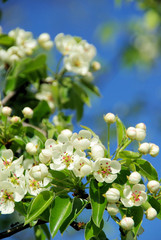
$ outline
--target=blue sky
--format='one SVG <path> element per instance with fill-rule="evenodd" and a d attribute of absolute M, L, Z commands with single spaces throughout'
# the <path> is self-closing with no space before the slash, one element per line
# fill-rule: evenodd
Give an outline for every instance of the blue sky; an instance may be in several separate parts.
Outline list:
<path fill-rule="evenodd" d="M 98 54 L 98 58 L 102 63 L 105 68 L 105 72 L 96 78 L 96 83 L 100 90 L 102 97 L 100 98 L 92 97 L 92 108 L 86 107 L 84 117 L 81 122 L 82 125 L 89 126 L 99 134 L 103 123 L 103 114 L 110 112 L 119 113 L 121 118 L 125 120 L 126 126 L 134 126 L 140 122 L 144 122 L 147 126 L 147 136 L 146 140 L 160 145 L 161 141 L 161 130 L 159 126 L 161 94 L 160 73 L 160 61 L 150 70 L 142 70 L 135 68 L 130 69 L 125 67 L 120 67 L 119 62 L 119 50 L 126 41 L 126 28 L 127 24 L 130 19 L 142 16 L 143 12 L 139 10 L 135 3 L 124 4 L 119 7 L 114 7 L 114 1 L 110 0 L 57 0 L 53 1 L 49 0 L 22 0 L 8 0 L 8 2 L 0 6 L 3 11 L 1 23 L 4 32 L 7 32 L 14 28 L 19 27 L 32 32 L 36 38 L 43 32 L 47 32 L 51 35 L 52 39 L 60 32 L 67 34 L 80 36 L 96 46 Z M 159 220 L 157 219 L 151 222 L 144 220 L 145 233 L 139 239 L 144 239 L 148 240 L 152 239 L 159 240 Z M 101 26 L 106 23 L 111 23 L 115 21 L 116 34 L 111 38 L 109 42 L 102 43 L 98 33 Z M 73 234 L 73 230 L 69 230 L 62 237 L 59 235 L 54 239 L 58 240 L 79 239 L 83 239 L 83 233 Z M 114 230 L 119 228 L 111 221 L 106 225 L 106 229 L 109 233 L 109 239 L 116 239 L 118 233 Z M 161 170 L 160 155 L 155 159 L 147 158 L 156 168 L 161 177 Z M 140 112 L 136 114 L 132 108 L 136 102 L 140 103 L 145 102 Z M 22 239 L 22 235 L 19 234 L 8 239 Z M 113 63 L 109 72 L 106 68 L 111 61 Z M 79 129 L 79 125 L 75 125 L 75 130 Z M 84 216 L 89 215 L 85 212 Z M 154 235 L 155 230 L 155 239 Z"/>

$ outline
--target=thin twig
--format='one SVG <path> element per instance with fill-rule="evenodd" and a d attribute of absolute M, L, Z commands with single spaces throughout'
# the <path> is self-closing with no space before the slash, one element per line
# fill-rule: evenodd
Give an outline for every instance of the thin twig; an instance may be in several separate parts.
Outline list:
<path fill-rule="evenodd" d="M 2 105 L 6 105 L 6 104 L 16 93 L 16 91 L 14 91 L 10 92 L 7 96 L 4 97 L 2 101 L 1 100 Z"/>

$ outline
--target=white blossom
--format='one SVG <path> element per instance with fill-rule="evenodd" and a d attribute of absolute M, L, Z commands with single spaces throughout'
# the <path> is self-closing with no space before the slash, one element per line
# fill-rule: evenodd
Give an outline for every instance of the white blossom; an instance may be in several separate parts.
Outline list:
<path fill-rule="evenodd" d="M 140 144 L 140 145 L 138 149 L 138 151 L 142 154 L 148 154 L 150 150 L 150 144 L 148 143 L 144 143 Z"/>
<path fill-rule="evenodd" d="M 6 106 L 2 108 L 2 111 L 3 115 L 8 116 L 10 116 L 12 111 L 12 109 L 10 107 Z"/>
<path fill-rule="evenodd" d="M 114 203 L 109 203 L 107 206 L 107 210 L 110 215 L 113 216 L 115 216 L 118 212 L 119 214 L 119 210 L 116 204 Z"/>
<path fill-rule="evenodd" d="M 138 184 L 140 182 L 141 178 L 141 177 L 140 173 L 139 173 L 135 171 L 136 172 L 132 172 L 128 178 L 130 184 Z"/>
<path fill-rule="evenodd" d="M 67 55 L 68 54 L 72 51 L 73 47 L 73 46 L 77 44 L 76 40 L 70 35 L 65 35 L 62 33 L 58 34 L 55 38 L 55 41 L 56 47 L 63 55 Z"/>
<path fill-rule="evenodd" d="M 128 185 L 126 185 L 123 191 L 123 193 L 124 197 L 121 197 L 121 201 L 125 207 L 139 206 L 144 202 L 147 200 L 147 195 L 145 191 L 145 185 L 141 184 L 136 184 L 132 186 L 132 188 Z"/>
<path fill-rule="evenodd" d="M 81 158 L 76 159 L 74 163 L 74 166 L 73 171 L 77 178 L 78 177 L 83 177 L 87 176 L 92 173 L 93 169 L 93 162 L 84 157 L 79 157 Z"/>
<path fill-rule="evenodd" d="M 151 207 L 147 209 L 146 213 L 146 217 L 148 220 L 152 220 L 156 218 L 157 214 L 157 211 L 153 208 Z"/>
<path fill-rule="evenodd" d="M 89 148 L 90 146 L 92 134 L 91 135 L 90 131 L 86 130 L 83 130 L 79 131 L 79 134 L 75 133 L 72 135 L 71 140 L 74 147 L 75 148 L 79 150 L 85 150 Z"/>
<path fill-rule="evenodd" d="M 160 183 L 159 182 L 155 180 L 152 180 L 148 182 L 147 187 L 150 192 L 155 193 L 160 189 Z"/>
<path fill-rule="evenodd" d="M 22 111 L 23 114 L 25 118 L 32 118 L 33 114 L 33 110 L 29 107 L 25 107 Z"/>
<path fill-rule="evenodd" d="M 108 123 L 108 124 L 112 124 L 116 122 L 116 116 L 112 113 L 106 113 L 108 114 L 104 115 L 104 121 Z"/>
<path fill-rule="evenodd" d="M 34 178 L 35 180 L 40 181 L 44 179 L 44 178 L 48 176 L 48 169 L 46 165 L 42 163 L 41 164 L 33 166 L 30 170 L 29 172 L 30 176 Z"/>
<path fill-rule="evenodd" d="M 105 153 L 103 146 L 100 144 L 96 144 L 92 146 L 91 149 L 91 155 L 93 160 L 95 160 L 103 158 Z"/>
<path fill-rule="evenodd" d="M 50 50 L 53 46 L 53 42 L 52 42 L 49 34 L 47 33 L 43 33 L 38 37 L 38 41 L 40 45 L 40 46 L 46 50 Z"/>
<path fill-rule="evenodd" d="M 155 144 L 150 143 L 150 149 L 149 153 L 152 157 L 156 157 L 159 153 L 159 146 Z"/>
<path fill-rule="evenodd" d="M 126 217 L 122 219 L 119 224 L 120 224 L 120 226 L 124 229 L 128 231 L 132 229 L 134 225 L 134 220 L 130 217 Z"/>
<path fill-rule="evenodd" d="M 120 196 L 120 191 L 118 189 L 114 188 L 109 188 L 107 192 L 106 191 L 105 196 L 108 202 L 111 203 L 115 203 L 119 200 Z"/>
<path fill-rule="evenodd" d="M 126 133 L 127 137 L 133 140 L 136 138 L 136 128 L 133 127 L 129 127 L 126 131 Z"/>
<path fill-rule="evenodd" d="M 98 182 L 102 182 L 111 183 L 117 178 L 117 173 L 119 173 L 121 169 L 121 164 L 118 162 L 114 160 L 111 161 L 110 159 L 106 158 L 102 158 L 95 161 L 94 166 L 93 171 L 94 169 L 93 175 L 96 179 Z"/>

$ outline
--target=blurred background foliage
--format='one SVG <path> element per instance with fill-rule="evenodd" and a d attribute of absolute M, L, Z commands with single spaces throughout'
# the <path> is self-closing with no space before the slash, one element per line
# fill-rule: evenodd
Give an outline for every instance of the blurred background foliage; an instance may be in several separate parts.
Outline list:
<path fill-rule="evenodd" d="M 106 125 L 103 121 L 103 114 L 109 112 L 113 112 L 119 116 L 126 124 L 126 126 L 134 126 L 139 122 L 144 122 L 147 126 L 147 136 L 146 141 L 151 141 L 161 146 L 161 64 L 161 0 L 155 0 L 73 0 L 45 0 L 39 0 L 32 1 L 22 0 L 1 0 L 0 7 L 0 22 L 4 32 L 8 32 L 13 28 L 19 27 L 32 32 L 36 36 L 43 32 L 48 32 L 53 38 L 60 32 L 81 36 L 96 46 L 98 54 L 97 59 L 101 61 L 102 65 L 102 70 L 96 74 L 95 84 L 100 88 L 102 97 L 99 99 L 93 95 L 91 106 L 85 108 L 84 116 L 80 123 L 93 129 L 97 134 L 101 135 L 103 142 L 106 142 L 106 133 L 105 129 Z M 159 240 L 159 221 L 152 222 L 150 229 L 146 226 L 146 219 L 144 223 L 145 233 L 138 239 L 151 239 L 155 228 L 155 232 L 156 240 Z M 105 226 L 111 239 L 115 239 L 118 234 L 112 222 L 106 222 Z M 48 61 L 51 68 L 54 68 L 58 56 L 54 50 L 48 57 Z M 56 239 L 75 239 L 75 231 L 70 229 L 61 238 L 60 234 Z M 160 155 L 152 163 L 157 170 L 161 177 L 161 170 Z M 81 128 L 76 122 L 76 118 L 73 118 L 74 130 L 77 131 Z M 15 238 L 13 235 L 12 239 L 22 239 L 22 235 L 18 234 Z M 83 239 L 83 234 L 78 232 L 78 238 Z M 83 216 L 80 222 L 89 216 Z M 115 129 L 113 128 L 112 132 L 115 137 Z M 0 82 L 0 87 L 2 87 L 2 82 Z M 30 239 L 27 234 L 26 239 Z"/>

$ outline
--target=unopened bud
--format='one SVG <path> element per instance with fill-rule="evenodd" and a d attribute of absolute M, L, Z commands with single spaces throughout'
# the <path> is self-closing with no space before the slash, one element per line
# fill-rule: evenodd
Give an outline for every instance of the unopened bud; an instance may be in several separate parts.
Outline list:
<path fill-rule="evenodd" d="M 146 213 L 146 217 L 148 220 L 152 220 L 156 218 L 157 214 L 157 211 L 153 208 L 151 207 L 147 209 Z"/>
<path fill-rule="evenodd" d="M 68 129 L 65 129 L 61 131 L 61 135 L 62 134 L 67 137 L 70 138 L 72 135 L 72 131 Z"/>
<path fill-rule="evenodd" d="M 10 107 L 6 106 L 2 108 L 2 111 L 3 115 L 8 116 L 10 116 L 12 111 L 12 109 Z"/>
<path fill-rule="evenodd" d="M 108 202 L 113 203 L 117 202 L 118 201 L 120 197 L 120 193 L 118 189 L 114 188 L 109 188 L 109 189 L 105 194 L 105 196 Z"/>
<path fill-rule="evenodd" d="M 150 150 L 150 144 L 148 143 L 144 143 L 140 144 L 140 145 L 138 149 L 138 151 L 142 154 L 148 154 Z"/>
<path fill-rule="evenodd" d="M 133 127 L 129 127 L 126 131 L 127 137 L 133 140 L 136 138 L 136 129 Z"/>
<path fill-rule="evenodd" d="M 133 174 L 132 172 L 128 178 L 130 184 L 138 184 L 139 183 L 141 179 L 141 175 L 137 172 L 133 172 Z"/>
<path fill-rule="evenodd" d="M 150 142 L 150 149 L 149 153 L 152 157 L 156 157 L 159 153 L 159 146 L 155 144 L 151 144 Z"/>
<path fill-rule="evenodd" d="M 146 125 L 143 123 L 138 123 L 136 126 L 136 128 L 139 128 L 146 131 Z"/>
<path fill-rule="evenodd" d="M 52 153 L 50 149 L 42 149 L 42 151 L 39 156 L 40 161 L 45 164 L 51 161 L 52 157 Z"/>
<path fill-rule="evenodd" d="M 106 113 L 108 114 L 104 115 L 104 121 L 108 123 L 109 124 L 115 123 L 116 121 L 116 116 L 112 113 Z"/>
<path fill-rule="evenodd" d="M 93 159 L 96 160 L 104 157 L 104 150 L 102 146 L 98 144 L 96 144 L 92 146 L 91 149 L 91 154 Z"/>
<path fill-rule="evenodd" d="M 33 177 L 35 180 L 40 181 L 44 179 L 46 176 L 47 178 L 48 173 L 48 169 L 46 165 L 44 164 L 38 164 L 40 165 L 33 166 L 30 171 L 29 173 L 31 177 Z"/>
<path fill-rule="evenodd" d="M 134 220 L 130 217 L 127 217 L 123 218 L 120 222 L 120 226 L 124 229 L 128 231 L 132 229 L 134 225 Z"/>
<path fill-rule="evenodd" d="M 23 114 L 25 118 L 32 118 L 33 114 L 33 110 L 29 107 L 25 107 L 22 111 Z"/>
<path fill-rule="evenodd" d="M 107 210 L 110 215 L 115 216 L 118 212 L 119 214 L 119 210 L 117 206 L 115 205 L 117 204 L 108 204 L 107 206 Z"/>
<path fill-rule="evenodd" d="M 94 71 L 97 71 L 101 69 L 101 65 L 98 61 L 94 61 L 93 63 L 92 61 L 92 67 Z"/>
<path fill-rule="evenodd" d="M 21 118 L 17 116 L 13 116 L 10 120 L 11 123 L 20 123 L 21 122 Z"/>
<path fill-rule="evenodd" d="M 138 141 L 143 141 L 145 139 L 146 135 L 146 131 L 140 128 L 136 128 L 136 138 L 134 138 Z"/>
<path fill-rule="evenodd" d="M 41 43 L 45 42 L 50 40 L 50 35 L 47 33 L 43 33 L 39 35 L 41 36 L 38 37 L 38 42 Z"/>
<path fill-rule="evenodd" d="M 26 151 L 31 155 L 33 155 L 37 153 L 37 147 L 31 142 L 30 142 L 26 144 Z"/>
<path fill-rule="evenodd" d="M 159 182 L 155 180 L 152 180 L 148 182 L 147 187 L 150 192 L 155 193 L 159 190 L 160 186 L 160 183 Z"/>

